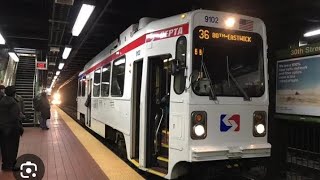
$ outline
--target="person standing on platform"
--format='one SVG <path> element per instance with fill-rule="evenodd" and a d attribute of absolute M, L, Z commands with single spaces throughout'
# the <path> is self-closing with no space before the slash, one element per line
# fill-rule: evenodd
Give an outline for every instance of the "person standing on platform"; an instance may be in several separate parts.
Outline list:
<path fill-rule="evenodd" d="M 20 109 L 20 118 L 23 119 L 25 118 L 24 104 L 24 100 L 23 99 L 20 95 L 16 94 L 16 90 L 14 86 L 8 86 L 6 89 L 6 95 L 14 98 L 18 104 Z"/>
<path fill-rule="evenodd" d="M 5 92 L 5 86 L 4 85 L 0 85 L 0 94 L 1 92 L 4 96 Z"/>
<path fill-rule="evenodd" d="M 19 106 L 15 99 L 9 96 L 5 96 L 5 94 L 3 91 L 4 86 L 0 85 L 0 112 L 1 116 L 0 121 L 0 141 L 2 161 L 2 170 L 6 171 L 19 170 L 19 167 L 15 167 L 16 160 L 19 147 L 20 136 L 23 132 L 22 129 L 23 129 L 20 123 L 20 111 Z M 7 92 L 7 89 L 4 91 Z M 10 87 L 9 90 L 10 92 Z"/>
<path fill-rule="evenodd" d="M 51 116 L 50 109 L 50 104 L 48 99 L 47 96 L 46 92 L 42 92 L 40 98 L 40 112 L 41 112 L 40 127 L 43 129 L 41 130 L 46 130 L 50 129 L 48 128 L 46 123 L 48 118 L 49 120 Z"/>
<path fill-rule="evenodd" d="M 25 106 L 23 97 L 15 93 L 15 96 L 14 97 L 18 103 L 21 111 L 21 117 L 24 118 L 25 118 Z"/>

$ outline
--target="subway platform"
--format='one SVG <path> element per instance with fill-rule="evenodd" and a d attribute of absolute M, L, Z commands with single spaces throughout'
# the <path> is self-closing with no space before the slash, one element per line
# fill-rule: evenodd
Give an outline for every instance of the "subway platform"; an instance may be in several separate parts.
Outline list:
<path fill-rule="evenodd" d="M 33 154 L 41 158 L 45 167 L 45 171 L 43 180 L 94 180 L 117 179 L 132 180 L 144 178 L 117 156 L 70 117 L 56 106 L 52 106 L 51 111 L 50 129 L 46 131 L 36 127 L 26 127 L 23 135 L 20 140 L 20 143 L 18 157 L 25 154 Z M 15 178 L 12 172 L 5 172 L 0 170 L 0 180 L 14 180 Z"/>

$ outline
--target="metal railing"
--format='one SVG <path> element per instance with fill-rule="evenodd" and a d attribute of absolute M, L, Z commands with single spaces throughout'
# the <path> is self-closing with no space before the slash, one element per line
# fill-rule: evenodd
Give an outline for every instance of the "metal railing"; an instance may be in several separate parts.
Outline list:
<path fill-rule="evenodd" d="M 286 159 L 287 175 L 289 179 L 301 178 L 304 179 L 316 179 L 316 177 L 320 177 L 320 123 L 310 122 L 288 121 L 287 126 L 288 130 L 287 143 L 287 152 Z"/>
<path fill-rule="evenodd" d="M 35 126 L 35 125 L 38 121 L 36 120 L 38 120 L 36 111 L 34 109 L 34 104 L 32 99 L 32 103 L 34 118 L 33 122 L 34 126 Z M 33 87 L 33 94 L 32 98 L 36 97 L 35 96 L 36 86 L 36 73 L 34 74 Z"/>

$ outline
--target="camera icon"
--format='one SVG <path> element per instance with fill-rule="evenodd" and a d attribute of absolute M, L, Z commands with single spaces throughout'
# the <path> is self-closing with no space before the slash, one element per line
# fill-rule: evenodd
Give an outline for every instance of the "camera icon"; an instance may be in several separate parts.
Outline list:
<path fill-rule="evenodd" d="M 31 175 L 34 179 L 37 175 L 36 173 L 38 170 L 38 168 L 36 164 L 31 162 L 32 161 L 26 161 L 25 163 L 21 164 L 20 169 L 23 172 L 20 172 L 20 176 L 25 179 L 30 178 Z"/>

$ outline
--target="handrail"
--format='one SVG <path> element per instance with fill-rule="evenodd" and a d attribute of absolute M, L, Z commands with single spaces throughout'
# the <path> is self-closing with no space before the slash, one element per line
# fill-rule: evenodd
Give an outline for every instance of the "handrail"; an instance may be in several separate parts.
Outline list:
<path fill-rule="evenodd" d="M 33 94 L 32 98 L 36 97 L 35 96 L 35 91 L 36 87 L 35 89 L 36 83 L 36 73 L 34 74 L 33 87 Z M 35 126 L 37 118 L 36 113 L 36 112 L 34 109 L 33 99 L 32 102 L 33 112 L 34 110 L 33 115 L 34 113 L 34 118 L 33 122 L 34 126 Z"/>

